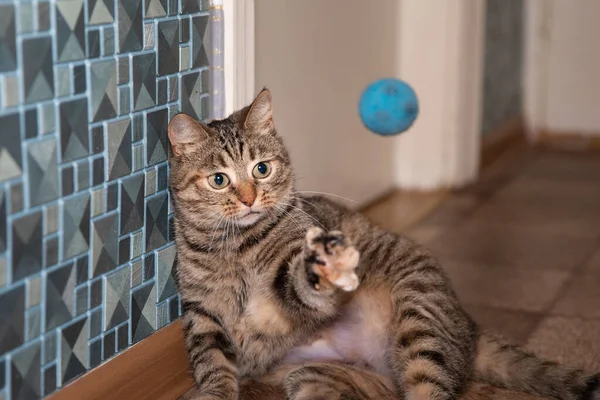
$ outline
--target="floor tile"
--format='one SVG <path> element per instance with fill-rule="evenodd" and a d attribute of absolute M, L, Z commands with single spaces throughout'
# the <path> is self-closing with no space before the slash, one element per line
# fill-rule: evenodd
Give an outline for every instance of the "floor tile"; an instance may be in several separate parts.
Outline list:
<path fill-rule="evenodd" d="M 562 294 L 557 303 L 551 312 L 558 315 L 600 319 L 600 271 L 585 271 L 577 274 L 569 283 L 566 289 Z"/>
<path fill-rule="evenodd" d="M 543 317 L 540 313 L 517 311 L 495 308 L 486 306 L 468 305 L 465 308 L 475 321 L 485 329 L 493 333 L 500 335 L 510 342 L 519 345 L 524 345 Z"/>
<path fill-rule="evenodd" d="M 517 267 L 481 265 L 453 262 L 446 262 L 441 265 L 448 275 L 459 298 L 465 304 L 482 305 L 522 311 L 537 312 L 545 311 L 558 294 L 562 286 L 570 276 L 570 272 L 558 270 L 538 270 L 522 269 Z"/>
<path fill-rule="evenodd" d="M 562 317 L 549 317 L 543 320 L 528 341 L 527 347 L 540 356 L 575 367 L 583 368 L 590 371 L 600 371 L 600 343 L 598 339 L 600 335 L 600 320 L 584 320 L 576 318 Z"/>
<path fill-rule="evenodd" d="M 428 246 L 435 256 L 443 260 L 463 261 L 483 266 L 494 265 L 511 265 L 526 269 L 558 269 L 571 270 L 587 258 L 596 244 L 596 239 L 591 238 L 571 236 L 539 229 L 509 226 L 490 226 L 478 221 L 469 222 L 445 231 L 432 242 Z"/>
<path fill-rule="evenodd" d="M 502 225 L 535 227 L 546 231 L 567 234 L 573 236 L 588 236 L 596 238 L 600 237 L 600 206 L 600 186 L 580 185 L 569 183 L 558 183 L 554 181 L 542 181 L 518 178 L 505 188 L 501 190 L 486 203 L 473 213 L 472 219 L 487 225 Z M 535 202 L 535 207 L 530 206 Z"/>

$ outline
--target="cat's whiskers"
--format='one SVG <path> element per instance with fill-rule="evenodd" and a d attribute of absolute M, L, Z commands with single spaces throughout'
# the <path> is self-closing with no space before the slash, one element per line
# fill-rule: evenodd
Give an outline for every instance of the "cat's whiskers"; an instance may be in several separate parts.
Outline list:
<path fill-rule="evenodd" d="M 285 203 L 281 202 L 279 203 L 293 208 L 303 213 L 312 220 L 319 225 L 325 230 L 327 230 L 327 228 L 320 222 L 315 218 L 309 214 L 305 211 L 298 207 L 290 203 Z"/>
<path fill-rule="evenodd" d="M 300 230 L 304 230 L 305 228 L 301 226 L 301 224 L 287 211 L 283 208 L 278 206 L 277 204 L 272 204 L 274 205 L 272 206 L 281 212 L 289 216 L 296 225 L 297 225 L 299 231 Z"/>
<path fill-rule="evenodd" d="M 339 198 L 353 203 L 358 204 L 359 202 L 345 197 L 343 196 L 337 195 L 332 193 L 315 191 L 297 191 L 297 193 L 311 193 L 316 194 L 327 195 Z"/>
<path fill-rule="evenodd" d="M 211 251 L 213 250 L 213 243 L 215 239 L 215 237 L 219 229 L 221 224 L 225 217 L 223 213 L 217 222 L 217 223 L 215 227 L 212 232 L 211 239 L 208 246 Z"/>

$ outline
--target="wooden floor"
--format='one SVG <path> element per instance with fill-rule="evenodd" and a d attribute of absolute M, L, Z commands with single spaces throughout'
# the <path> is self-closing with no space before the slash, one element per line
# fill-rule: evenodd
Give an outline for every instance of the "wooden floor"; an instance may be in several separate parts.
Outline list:
<path fill-rule="evenodd" d="M 368 210 L 367 214 L 375 221 L 389 229 L 402 232 L 428 247 L 440 260 L 464 305 L 480 324 L 499 333 L 547 358 L 600 372 L 600 157 L 575 153 L 564 153 L 524 150 L 506 157 L 489 169 L 476 185 L 448 196 L 436 195 L 420 201 L 422 208 L 429 207 L 443 198 L 444 202 L 418 224 L 407 223 L 404 215 L 412 213 L 407 196 L 397 195 Z"/>

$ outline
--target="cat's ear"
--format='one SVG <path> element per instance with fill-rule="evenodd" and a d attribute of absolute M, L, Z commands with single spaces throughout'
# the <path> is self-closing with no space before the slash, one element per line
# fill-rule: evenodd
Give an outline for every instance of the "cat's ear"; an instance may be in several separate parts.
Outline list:
<path fill-rule="evenodd" d="M 251 105 L 244 122 L 244 129 L 253 134 L 271 134 L 274 130 L 274 125 L 272 109 L 272 99 L 271 92 L 265 88 L 258 95 Z"/>
<path fill-rule="evenodd" d="M 200 122 L 185 114 L 180 113 L 173 117 L 168 126 L 168 135 L 171 145 L 172 150 L 175 156 L 180 156 L 187 150 L 193 148 L 193 146 L 208 138 L 208 128 Z"/>

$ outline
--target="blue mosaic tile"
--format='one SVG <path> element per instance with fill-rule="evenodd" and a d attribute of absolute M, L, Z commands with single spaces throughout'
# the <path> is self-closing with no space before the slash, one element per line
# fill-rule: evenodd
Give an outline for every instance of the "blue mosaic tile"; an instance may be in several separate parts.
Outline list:
<path fill-rule="evenodd" d="M 175 73 L 179 71 L 179 22 L 175 20 L 173 21 L 163 21 L 158 23 L 158 75 L 161 76 Z"/>
<path fill-rule="evenodd" d="M 38 211 L 22 216 L 13 220 L 12 227 L 12 252 L 13 256 L 12 265 L 12 272 L 13 280 L 16 281 L 33 275 L 41 270 L 43 257 L 42 237 L 43 233 L 42 228 L 42 211 Z"/>
<path fill-rule="evenodd" d="M 104 296 L 105 300 L 104 307 L 104 330 L 108 330 L 126 321 L 129 317 L 130 291 L 131 286 L 130 281 L 130 267 L 126 267 L 109 274 L 104 279 Z"/>
<path fill-rule="evenodd" d="M 86 372 L 89 366 L 87 343 L 89 335 L 89 326 L 87 318 L 83 318 L 72 323 L 61 330 L 60 359 L 60 373 L 59 377 L 63 385 Z"/>
<path fill-rule="evenodd" d="M 88 250 L 89 246 L 90 216 L 90 197 L 89 193 L 86 193 L 65 199 L 62 209 L 62 216 L 63 254 L 63 259 L 68 259 L 81 254 Z"/>
<path fill-rule="evenodd" d="M 117 331 L 117 352 L 119 352 L 127 348 L 130 343 L 129 340 L 129 324 L 127 323 L 118 328 Z"/>
<path fill-rule="evenodd" d="M 62 186 L 62 196 L 64 197 L 74 193 L 75 189 L 74 173 L 74 169 L 72 165 L 69 165 L 62 168 L 61 172 Z"/>
<path fill-rule="evenodd" d="M 85 58 L 85 49 L 84 0 L 56 0 L 55 16 L 56 20 L 56 32 L 55 39 L 58 61 L 62 62 L 76 60 Z"/>
<path fill-rule="evenodd" d="M 29 174 L 29 197 L 33 206 L 39 205 L 59 198 L 58 171 L 58 152 L 56 140 L 52 138 L 48 138 L 40 141 L 32 141 L 28 143 L 27 150 L 27 158 Z"/>
<path fill-rule="evenodd" d="M 88 114 L 88 103 L 86 98 L 62 102 L 59 107 L 62 161 L 70 161 L 84 157 L 89 154 L 89 139 L 87 118 Z"/>
<path fill-rule="evenodd" d="M 156 57 L 155 53 L 138 55 L 133 58 L 133 99 L 134 111 L 137 111 L 151 107 L 156 104 Z"/>
<path fill-rule="evenodd" d="M 74 298 L 75 276 L 74 265 L 70 263 L 48 273 L 46 281 L 46 297 L 45 301 L 46 331 L 50 331 L 55 328 L 71 320 L 75 315 L 75 303 Z"/>
<path fill-rule="evenodd" d="M 44 382 L 43 387 L 43 396 L 47 396 L 55 392 L 57 388 L 57 370 L 56 365 L 51 365 L 44 370 L 43 375 Z"/>
<path fill-rule="evenodd" d="M 90 367 L 93 368 L 101 364 L 102 360 L 102 339 L 98 339 L 89 343 L 89 353 Z"/>
<path fill-rule="evenodd" d="M 112 214 L 93 221 L 92 226 L 91 270 L 94 278 L 112 270 L 118 265 L 118 236 L 119 228 L 117 214 Z"/>
<path fill-rule="evenodd" d="M 24 196 L 24 190 L 22 182 L 16 182 L 10 186 L 10 211 L 12 214 L 17 213 L 23 210 L 25 205 L 24 204 L 25 199 Z"/>
<path fill-rule="evenodd" d="M 33 344 L 21 349 L 14 354 L 11 360 L 10 374 L 11 378 L 11 391 L 12 399 L 26 400 L 39 398 L 42 394 L 40 385 L 41 381 L 41 347 L 39 342 Z"/>
<path fill-rule="evenodd" d="M 19 23 L 18 25 L 19 29 L 19 33 L 30 33 L 35 31 L 34 26 L 36 18 L 34 14 L 34 5 L 31 3 L 25 3 L 23 2 L 19 4 L 18 12 L 19 16 Z"/>
<path fill-rule="evenodd" d="M 115 354 L 116 350 L 116 333 L 115 331 L 111 331 L 104 336 L 102 340 L 103 340 L 103 352 L 102 359 L 105 361 L 109 359 Z"/>
<path fill-rule="evenodd" d="M 5 128 L 0 136 L 0 181 L 6 180 L 20 176 L 22 172 L 22 155 L 20 143 L 20 128 L 21 124 L 19 114 L 15 113 L 0 116 L 0 126 Z"/>
<path fill-rule="evenodd" d="M 30 103 L 43 100 L 50 99 L 54 96 L 53 60 L 52 55 L 53 51 L 52 40 L 50 36 L 25 39 L 22 43 L 23 58 L 29 61 L 22 64 L 22 74 L 23 90 L 25 102 Z"/>
<path fill-rule="evenodd" d="M 64 385 L 177 318 L 180 310 L 173 275 L 172 217 L 168 191 L 168 141 L 166 133 L 169 119 L 181 109 L 199 118 L 208 118 L 208 2 L 204 0 L 64 0 L 0 1 L 0 226 L 0 399 L 30 399 L 46 397 L 60 390 Z"/>
<path fill-rule="evenodd" d="M 146 157 L 146 164 L 149 166 L 166 160 L 168 152 L 168 138 L 167 136 L 169 119 L 167 109 L 163 109 L 148 113 L 146 119 L 146 136 L 147 140 L 146 147 L 147 152 Z"/>
<path fill-rule="evenodd" d="M 105 27 L 103 30 L 102 51 L 102 55 L 105 57 L 113 55 L 115 51 L 115 32 L 113 27 Z"/>
<path fill-rule="evenodd" d="M 88 39 L 87 42 L 87 58 L 90 59 L 99 58 L 101 53 L 101 41 L 100 30 L 95 29 L 93 30 L 88 30 L 87 35 Z"/>
<path fill-rule="evenodd" d="M 142 9 L 143 3 L 138 0 L 117 0 L 119 11 L 118 32 L 119 30 L 119 52 L 121 53 L 142 50 L 143 46 L 143 20 Z"/>
<path fill-rule="evenodd" d="M 15 15 L 15 9 L 13 4 L 0 4 L 0 72 L 13 71 L 17 65 L 16 42 Z"/>
<path fill-rule="evenodd" d="M 21 284 L 1 293 L 0 296 L 0 354 L 4 354 L 18 347 L 24 343 L 25 335 L 25 286 Z"/>
<path fill-rule="evenodd" d="M 147 199 L 146 204 L 146 218 L 145 222 L 146 238 L 146 251 L 150 251 L 161 247 L 167 243 L 168 231 L 168 208 L 167 193 L 163 192 L 155 196 Z"/>
<path fill-rule="evenodd" d="M 46 31 L 50 29 L 50 3 L 46 1 L 43 1 L 38 3 L 37 17 L 38 31 Z"/>
<path fill-rule="evenodd" d="M 110 23 L 114 21 L 115 12 L 114 7 L 114 0 L 88 0 L 88 22 L 90 25 Z"/>
<path fill-rule="evenodd" d="M 30 139 L 36 137 L 38 133 L 38 117 L 37 108 L 33 108 L 26 111 L 24 120 L 25 124 L 25 135 L 26 139 Z"/>
<path fill-rule="evenodd" d="M 106 60 L 92 63 L 89 69 L 91 88 L 91 109 L 92 121 L 98 121 L 111 118 L 117 116 L 117 98 L 116 75 L 116 64 L 114 60 Z"/>
<path fill-rule="evenodd" d="M 131 300 L 132 314 L 131 319 L 132 323 L 131 327 L 133 344 L 143 339 L 152 333 L 156 328 L 155 293 L 156 289 L 154 284 L 149 284 L 134 291 L 131 295 Z"/>

